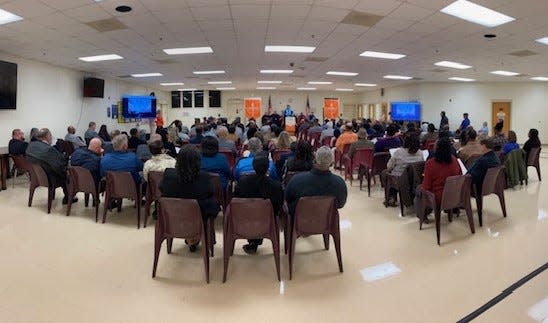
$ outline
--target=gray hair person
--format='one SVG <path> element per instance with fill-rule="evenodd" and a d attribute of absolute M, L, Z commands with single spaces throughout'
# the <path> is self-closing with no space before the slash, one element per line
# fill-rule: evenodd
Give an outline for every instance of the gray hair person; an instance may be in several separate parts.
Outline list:
<path fill-rule="evenodd" d="M 250 153 L 254 155 L 255 154 L 262 151 L 263 150 L 263 146 L 261 140 L 258 138 L 254 137 L 248 140 L 248 149 L 250 152 Z"/>
<path fill-rule="evenodd" d="M 333 155 L 330 148 L 326 147 L 327 146 L 323 146 L 319 148 L 318 149 L 315 154 L 315 158 L 314 167 L 322 171 L 328 171 L 333 163 L 334 160 Z"/>
<path fill-rule="evenodd" d="M 112 138 L 112 144 L 115 151 L 126 151 L 128 148 L 128 141 L 127 136 L 123 135 L 119 135 Z"/>

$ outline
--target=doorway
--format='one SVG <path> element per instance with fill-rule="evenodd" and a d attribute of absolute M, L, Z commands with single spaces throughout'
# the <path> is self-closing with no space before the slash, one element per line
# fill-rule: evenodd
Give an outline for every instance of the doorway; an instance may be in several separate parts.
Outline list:
<path fill-rule="evenodd" d="M 511 102 L 507 101 L 500 101 L 502 102 L 496 101 L 498 102 L 492 101 L 492 118 L 491 129 L 494 129 L 494 126 L 499 122 L 503 122 L 503 133 L 507 134 L 511 127 Z"/>

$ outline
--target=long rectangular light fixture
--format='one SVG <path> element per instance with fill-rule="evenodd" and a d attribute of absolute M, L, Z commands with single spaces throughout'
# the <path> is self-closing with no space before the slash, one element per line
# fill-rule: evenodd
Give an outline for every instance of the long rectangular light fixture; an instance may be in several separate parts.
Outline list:
<path fill-rule="evenodd" d="M 185 88 L 181 89 L 178 89 L 178 91 L 195 91 L 198 89 L 196 88 Z"/>
<path fill-rule="evenodd" d="M 163 49 L 164 52 L 169 55 L 179 55 L 194 54 L 198 54 L 213 53 L 213 49 L 210 47 L 189 47 L 187 48 L 179 48 Z"/>
<path fill-rule="evenodd" d="M 308 84 L 315 85 L 329 85 L 333 83 L 334 82 L 326 81 L 309 81 Z"/>
<path fill-rule="evenodd" d="M 542 81 L 548 81 L 548 77 L 543 77 L 537 76 L 539 77 L 532 77 L 531 80 Z"/>
<path fill-rule="evenodd" d="M 290 74 L 294 72 L 293 70 L 274 70 L 266 69 L 264 70 L 260 70 L 260 73 L 265 74 Z"/>
<path fill-rule="evenodd" d="M 0 9 L 0 25 L 6 24 L 22 20 L 23 18 L 17 15 L 2 9 Z"/>
<path fill-rule="evenodd" d="M 355 90 L 354 89 L 346 88 L 336 88 L 335 91 L 347 92 L 351 92 Z"/>
<path fill-rule="evenodd" d="M 181 86 L 185 84 L 182 82 L 173 82 L 171 83 L 160 83 L 161 86 Z"/>
<path fill-rule="evenodd" d="M 353 72 L 349 72 L 333 71 L 329 71 L 325 74 L 329 75 L 342 76 L 356 76 L 360 73 Z"/>
<path fill-rule="evenodd" d="M 283 81 L 273 80 L 261 80 L 256 83 L 261 84 L 281 84 L 282 82 Z"/>
<path fill-rule="evenodd" d="M 132 77 L 137 78 L 154 77 L 164 76 L 160 73 L 143 73 L 141 74 L 131 74 Z"/>
<path fill-rule="evenodd" d="M 475 79 L 459 77 L 452 77 L 448 78 L 449 80 L 465 82 L 471 82 L 475 81 Z"/>
<path fill-rule="evenodd" d="M 77 59 L 87 62 L 93 62 L 104 61 L 115 60 L 119 60 L 123 59 L 123 57 L 116 54 L 104 54 L 106 55 L 101 55 L 84 57 L 80 57 Z"/>
<path fill-rule="evenodd" d="M 509 71 L 497 70 L 498 71 L 493 71 L 489 73 L 503 76 L 516 76 L 520 74 L 518 73 Z"/>
<path fill-rule="evenodd" d="M 395 75 L 385 75 L 384 77 L 385 79 L 400 80 L 410 80 L 414 77 L 407 76 Z"/>
<path fill-rule="evenodd" d="M 278 52 L 297 53 L 313 53 L 316 48 L 317 47 L 307 46 L 282 46 L 269 45 L 265 46 L 265 52 Z"/>
<path fill-rule="evenodd" d="M 229 84 L 232 84 L 232 81 L 209 81 L 208 84 L 213 85 Z"/>
<path fill-rule="evenodd" d="M 358 56 L 360 56 L 365 57 L 378 58 L 387 59 L 391 59 L 393 60 L 400 59 L 407 56 L 403 54 L 398 54 L 382 52 L 369 51 L 365 51 Z"/>
<path fill-rule="evenodd" d="M 548 37 L 544 37 L 542 38 L 536 39 L 536 42 L 543 43 L 541 44 L 548 45 Z"/>
<path fill-rule="evenodd" d="M 256 87 L 256 90 L 274 90 L 277 88 L 275 87 L 271 87 L 265 86 L 267 87 Z"/>
<path fill-rule="evenodd" d="M 200 71 L 193 71 L 193 74 L 198 75 L 203 75 L 220 74 L 225 74 L 225 71 L 223 70 L 202 70 Z"/>
<path fill-rule="evenodd" d="M 215 88 L 218 90 L 235 90 L 235 87 L 217 87 L 219 88 Z"/>
<path fill-rule="evenodd" d="M 439 61 L 441 62 L 434 63 L 434 65 L 444 67 L 459 69 L 468 69 L 472 67 L 467 65 L 455 62 L 447 61 Z"/>
<path fill-rule="evenodd" d="M 451 4 L 440 10 L 440 11 L 449 15 L 487 27 L 492 28 L 515 20 L 515 18 L 508 16 L 496 11 L 476 4 L 466 0 L 457 0 Z"/>
<path fill-rule="evenodd" d="M 297 90 L 309 91 L 313 91 L 317 89 L 313 87 L 298 87 Z"/>
<path fill-rule="evenodd" d="M 356 83 L 353 85 L 360 87 L 373 87 L 377 86 L 377 84 L 367 83 Z"/>

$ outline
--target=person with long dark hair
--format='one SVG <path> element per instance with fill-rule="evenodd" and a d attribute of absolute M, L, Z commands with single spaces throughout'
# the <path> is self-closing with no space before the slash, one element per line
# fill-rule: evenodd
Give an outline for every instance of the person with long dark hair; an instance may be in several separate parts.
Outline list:
<path fill-rule="evenodd" d="M 228 181 L 231 175 L 230 167 L 227 159 L 225 155 L 219 153 L 219 143 L 216 137 L 209 136 L 205 136 L 202 140 L 200 148 L 201 150 L 201 170 L 207 172 L 219 174 L 222 186 L 224 190 L 228 185 Z"/>
<path fill-rule="evenodd" d="M 314 156 L 312 147 L 309 142 L 304 140 L 300 140 L 296 146 L 295 155 L 287 160 L 285 168 L 285 172 L 294 172 L 309 171 L 313 168 Z"/>
<path fill-rule="evenodd" d="M 103 124 L 103 125 L 100 126 L 100 129 L 98 134 L 99 136 L 103 141 L 104 142 L 109 142 L 111 141 L 111 137 L 108 132 L 107 130 L 107 126 Z"/>
<path fill-rule="evenodd" d="M 200 170 L 201 160 L 198 150 L 192 145 L 184 145 L 177 155 L 175 168 L 169 168 L 165 170 L 163 179 L 160 184 L 160 188 L 163 197 L 190 199 L 196 199 L 200 207 L 202 217 L 205 225 L 208 218 L 214 218 L 218 215 L 220 208 L 214 196 L 214 189 L 208 173 Z M 199 241 L 186 241 L 190 246 L 190 251 L 195 252 Z"/>
<path fill-rule="evenodd" d="M 235 188 L 234 197 L 249 198 L 257 198 L 270 199 L 274 210 L 274 214 L 278 214 L 282 207 L 284 198 L 282 186 L 280 182 L 274 180 L 267 176 L 269 165 L 268 152 L 260 152 L 255 155 L 252 165 L 255 171 L 255 174 L 242 177 Z M 262 239 L 254 239 L 248 240 L 248 244 L 244 245 L 243 249 L 247 254 L 256 253 L 258 246 L 262 244 Z"/>
<path fill-rule="evenodd" d="M 529 138 L 525 143 L 523 147 L 523 148 L 527 154 L 527 156 L 526 160 L 528 160 L 528 157 L 530 152 L 532 148 L 538 148 L 542 145 L 538 137 L 539 133 L 537 129 L 533 128 L 529 130 L 528 137 Z"/>

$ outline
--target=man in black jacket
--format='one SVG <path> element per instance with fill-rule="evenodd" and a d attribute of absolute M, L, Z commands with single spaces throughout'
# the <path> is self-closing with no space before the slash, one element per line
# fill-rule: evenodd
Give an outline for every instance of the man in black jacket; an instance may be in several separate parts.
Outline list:
<path fill-rule="evenodd" d="M 28 146 L 28 142 L 25 142 L 24 133 L 19 129 L 14 129 L 12 132 L 12 138 L 9 142 L 8 149 L 10 155 L 25 155 L 26 150 Z"/>
<path fill-rule="evenodd" d="M 468 171 L 472 178 L 473 184 L 481 186 L 486 175 L 488 169 L 499 166 L 500 162 L 494 151 L 495 142 L 491 138 L 487 138 L 480 141 L 483 155 L 475 161 Z"/>
<path fill-rule="evenodd" d="M 32 142 L 27 146 L 26 155 L 30 162 L 38 164 L 42 166 L 48 177 L 50 184 L 55 187 L 61 187 L 65 195 L 63 199 L 63 204 L 67 204 L 67 181 L 66 174 L 67 160 L 58 150 L 51 146 L 52 142 L 52 136 L 50 130 L 45 128 L 39 130 L 35 136 L 37 141 Z M 76 197 L 73 202 L 77 201 Z"/>

